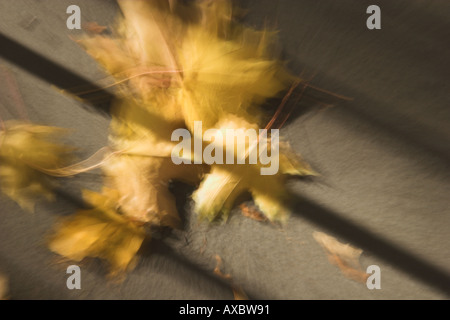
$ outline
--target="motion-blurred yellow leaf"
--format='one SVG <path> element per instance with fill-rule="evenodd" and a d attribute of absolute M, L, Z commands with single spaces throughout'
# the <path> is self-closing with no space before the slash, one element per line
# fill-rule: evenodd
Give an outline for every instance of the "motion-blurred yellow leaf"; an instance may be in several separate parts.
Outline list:
<path fill-rule="evenodd" d="M 85 199 L 95 207 L 92 209 L 79 211 L 72 216 L 63 218 L 55 227 L 55 231 L 49 238 L 49 248 L 53 251 L 70 259 L 76 261 L 80 261 L 87 257 L 95 257 L 107 260 L 111 266 L 111 274 L 117 274 L 126 271 L 133 267 L 133 263 L 135 256 L 141 245 L 145 237 L 145 232 L 143 227 L 117 213 L 115 209 L 115 202 L 114 196 L 117 194 L 112 190 L 105 189 L 103 194 L 85 191 Z"/>
<path fill-rule="evenodd" d="M 0 132 L 0 182 L 2 191 L 24 208 L 33 211 L 34 205 L 39 196 L 43 196 L 49 199 L 53 199 L 52 186 L 52 182 L 44 172 L 49 169 L 54 169 L 62 167 L 67 164 L 70 157 L 70 153 L 73 149 L 62 144 L 54 143 L 60 135 L 66 131 L 60 128 L 38 125 L 24 122 L 12 121 L 5 122 L 5 129 Z"/>

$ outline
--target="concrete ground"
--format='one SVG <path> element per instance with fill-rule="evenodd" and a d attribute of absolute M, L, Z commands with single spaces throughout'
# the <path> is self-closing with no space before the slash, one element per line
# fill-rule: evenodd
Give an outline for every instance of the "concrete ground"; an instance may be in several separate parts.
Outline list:
<path fill-rule="evenodd" d="M 141 249 L 137 266 L 121 283 L 107 280 L 105 266 L 96 260 L 81 263 L 82 290 L 68 290 L 66 285 L 68 261 L 63 261 L 45 247 L 45 238 L 58 216 L 72 214 L 79 204 L 80 188 L 99 189 L 99 171 L 61 181 L 61 192 L 55 203 L 41 203 L 32 215 L 4 196 L 0 195 L 0 271 L 9 278 L 9 296 L 13 299 L 234 299 L 229 283 L 212 273 L 216 265 L 215 254 L 222 258 L 222 272 L 231 274 L 234 282 L 252 299 L 448 299 L 450 294 L 450 185 L 449 181 L 450 137 L 450 2 L 409 0 L 345 0 L 339 1 L 250 0 L 239 2 L 247 10 L 246 23 L 260 27 L 266 24 L 277 28 L 283 56 L 295 73 L 311 79 L 310 84 L 353 99 L 349 101 L 328 97 L 310 88 L 281 133 L 321 175 L 318 179 L 292 181 L 289 185 L 296 198 L 292 215 L 284 228 L 245 218 L 237 208 L 227 223 L 207 226 L 190 213 L 189 187 L 176 183 L 174 190 L 185 224 L 182 231 L 162 232 Z M 94 61 L 68 37 L 79 33 L 66 28 L 66 8 L 72 4 L 80 5 L 83 21 L 95 21 L 102 25 L 110 25 L 117 10 L 116 2 L 107 0 L 0 0 L 1 65 L 6 66 L 15 77 L 29 117 L 34 121 L 73 129 L 69 141 L 80 148 L 78 155 L 82 158 L 91 155 L 107 143 L 108 117 L 84 107 L 82 103 L 60 93 L 53 87 L 81 77 L 95 83 L 104 77 Z M 364 269 L 371 265 L 379 265 L 381 272 L 381 289 L 369 290 L 366 285 L 347 278 L 328 260 L 324 251 L 312 236 L 314 231 L 322 231 L 363 250 L 360 262 Z M 3 82 L 0 89 L 1 116 L 6 120 L 18 116 L 17 102 Z M 366 8 L 375 3 L 381 8 L 381 30 L 368 30 Z M 66 70 L 58 75 L 53 63 Z M 335 105 L 327 108 L 316 99 Z M 18 49 L 20 45 L 29 50 L 27 54 Z M 47 62 L 36 59 L 36 55 L 47 58 Z M 13 40 L 17 48 L 5 39 Z"/>

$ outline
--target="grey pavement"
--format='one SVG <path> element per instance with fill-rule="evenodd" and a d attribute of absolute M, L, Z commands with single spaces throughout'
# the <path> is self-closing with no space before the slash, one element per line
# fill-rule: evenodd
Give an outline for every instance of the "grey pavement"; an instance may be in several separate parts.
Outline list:
<path fill-rule="evenodd" d="M 259 27 L 266 25 L 277 27 L 281 51 L 294 73 L 310 78 L 310 84 L 353 99 L 349 101 L 336 99 L 309 89 L 281 133 L 321 176 L 314 179 L 290 181 L 289 186 L 296 199 L 290 219 L 284 228 L 246 218 L 236 208 L 227 223 L 208 225 L 199 222 L 190 210 L 192 189 L 181 184 L 173 186 L 185 225 L 182 230 L 170 232 L 162 230 L 140 250 L 138 266 L 120 283 L 107 280 L 105 264 L 96 260 L 81 262 L 82 290 L 68 290 L 66 269 L 72 262 L 62 260 L 45 246 L 45 238 L 58 216 L 72 214 L 80 204 L 80 188 L 98 189 L 101 185 L 100 171 L 61 181 L 60 195 L 54 203 L 40 203 L 32 215 L 4 196 L 0 194 L 0 271 L 8 277 L 11 299 L 233 299 L 229 283 L 213 274 L 217 254 L 223 259 L 222 272 L 231 274 L 235 282 L 253 299 L 448 299 L 450 294 L 450 168 L 450 1 L 388 0 L 314 0 L 240 1 L 247 12 L 245 23 Z M 68 37 L 80 33 L 66 29 L 66 8 L 72 4 L 80 5 L 83 22 L 95 21 L 102 25 L 111 24 L 118 8 L 113 0 L 0 0 L 0 33 L 78 76 L 96 84 L 104 75 L 95 62 Z M 37 76 L 19 65 L 19 53 L 15 62 L 0 58 L 0 64 L 7 67 L 15 77 L 29 115 L 33 121 L 73 129 L 67 141 L 79 147 L 78 156 L 83 159 L 107 144 L 108 117 L 61 93 L 42 76 Z M 363 250 L 361 266 L 379 265 L 381 272 L 381 290 L 369 290 L 365 285 L 344 277 L 338 268 L 329 262 L 324 251 L 312 236 L 314 231 L 324 232 Z M 1 116 L 5 119 L 17 117 L 15 101 L 3 86 L 0 90 Z M 375 3 L 381 8 L 381 30 L 368 30 L 366 8 Z M 334 104 L 327 107 L 317 100 Z"/>

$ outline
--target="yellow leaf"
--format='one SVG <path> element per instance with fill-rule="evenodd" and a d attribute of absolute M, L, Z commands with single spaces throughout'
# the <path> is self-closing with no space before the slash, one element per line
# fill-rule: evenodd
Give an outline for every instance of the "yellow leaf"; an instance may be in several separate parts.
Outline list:
<path fill-rule="evenodd" d="M 80 261 L 87 257 L 94 257 L 107 260 L 111 266 L 111 274 L 120 274 L 132 268 L 135 256 L 141 245 L 146 235 L 145 231 L 143 227 L 118 214 L 115 210 L 115 199 L 110 197 L 117 194 L 113 191 L 105 189 L 103 195 L 92 192 L 85 192 L 85 198 L 95 206 L 93 209 L 79 211 L 73 215 L 62 219 L 55 227 L 55 231 L 49 238 L 49 248 L 54 252 L 75 261 Z"/>
<path fill-rule="evenodd" d="M 39 196 L 43 196 L 50 200 L 53 198 L 52 187 L 53 181 L 45 174 L 46 170 L 56 169 L 62 167 L 67 164 L 70 157 L 70 153 L 73 149 L 61 144 L 51 142 L 67 130 L 59 128 L 37 125 L 29 123 L 14 121 L 9 121 L 5 123 L 5 130 L 0 131 L 0 181 L 2 191 L 24 208 L 33 211 L 35 202 Z"/>

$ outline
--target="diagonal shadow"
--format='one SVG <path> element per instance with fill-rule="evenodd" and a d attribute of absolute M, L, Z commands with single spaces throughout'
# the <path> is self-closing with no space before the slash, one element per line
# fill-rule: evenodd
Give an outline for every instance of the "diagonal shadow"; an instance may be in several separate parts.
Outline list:
<path fill-rule="evenodd" d="M 439 159 L 443 166 L 447 167 L 450 160 L 450 154 L 449 149 L 445 143 L 442 143 L 442 138 L 436 139 L 436 143 L 432 143 L 429 139 L 425 139 L 430 135 L 439 137 L 439 134 L 430 130 L 429 128 L 416 126 L 415 128 L 404 128 L 399 125 L 399 119 L 392 120 L 388 117 L 378 111 L 380 107 L 388 105 L 391 102 L 383 102 L 359 91 L 339 83 L 333 78 L 323 73 L 318 73 L 318 77 L 330 87 L 342 87 L 341 92 L 351 93 L 353 101 L 347 101 L 341 100 L 339 103 L 339 112 L 345 116 L 345 120 L 339 121 L 353 121 L 366 124 L 379 132 L 383 132 L 386 136 L 394 137 L 405 145 L 412 146 L 423 151 L 428 154 Z M 366 108 L 360 107 L 363 101 Z M 377 112 L 371 112 L 371 110 L 377 110 Z M 321 96 L 321 101 L 325 97 Z M 330 104 L 334 104 L 331 100 Z"/>
<path fill-rule="evenodd" d="M 105 113 L 109 113 L 109 105 L 114 95 L 98 86 L 87 79 L 77 75 L 66 68 L 33 51 L 5 35 L 0 33 L 0 57 L 5 59 L 34 75 L 52 84 L 69 93 L 77 96 L 97 110 Z M 75 91 L 81 86 L 85 87 L 89 93 L 80 95 Z"/>
<path fill-rule="evenodd" d="M 283 49 L 282 60 L 287 61 L 290 69 L 297 75 L 305 70 L 314 71 L 324 89 L 339 88 L 337 93 L 342 93 L 353 98 L 358 103 L 348 103 L 339 107 L 339 111 L 355 117 L 349 119 L 373 126 L 377 131 L 396 138 L 407 145 L 419 148 L 438 158 L 443 166 L 447 168 L 450 161 L 450 152 L 445 131 L 426 122 L 416 121 L 421 116 L 413 111 L 404 118 L 403 113 L 397 111 L 392 98 L 400 99 L 403 94 L 393 93 L 380 101 L 376 92 L 368 94 L 346 85 L 350 80 L 338 81 L 330 77 L 329 68 L 346 66 L 349 62 L 345 60 L 345 50 L 354 52 L 365 51 L 364 58 L 350 63 L 358 63 L 360 71 L 365 70 L 365 64 L 379 63 L 379 77 L 388 77 L 390 73 L 395 74 L 403 72 L 401 68 L 383 69 L 383 63 L 397 61 L 403 63 L 408 60 L 408 65 L 421 67 L 417 70 L 422 77 L 432 79 L 438 84 L 446 79 L 449 72 L 448 53 L 448 18 L 441 14 L 444 6 L 440 4 L 424 6 L 418 1 L 402 2 L 398 3 L 386 0 L 379 1 L 384 11 L 386 28 L 377 33 L 367 34 L 359 28 L 355 28 L 355 24 L 369 5 L 370 1 L 353 1 L 352 5 L 339 5 L 333 0 L 321 0 L 321 4 L 296 1 L 285 2 L 281 1 L 264 1 L 264 6 L 253 0 L 239 0 L 239 5 L 249 11 L 249 17 L 243 21 L 261 28 L 271 23 L 276 30 L 280 30 L 280 45 Z M 421 85 L 419 91 L 429 92 L 429 97 L 433 99 L 436 91 L 427 87 L 422 87 L 426 82 L 417 79 L 411 80 L 412 71 L 388 85 L 413 87 Z M 328 60 L 319 61 L 310 56 L 311 52 L 327 50 L 337 50 L 334 56 Z M 307 20 L 302 19 L 292 20 L 292 12 L 309 12 Z M 339 46 L 332 41 L 329 46 L 325 45 L 332 35 L 342 37 Z M 366 54 L 366 49 L 375 47 L 383 47 L 383 55 L 379 58 L 376 50 Z M 380 86 L 374 81 L 375 86 L 364 84 L 372 90 Z M 448 103 L 443 102 L 441 106 L 444 112 Z M 401 27 L 398 21 L 400 15 L 402 20 Z M 344 58 L 343 64 L 338 62 L 340 58 Z M 266 17 L 268 21 L 262 20 L 261 16 Z M 438 92 L 444 98 L 443 91 Z M 437 115 L 430 119 L 439 119 Z M 341 45 L 346 48 L 341 52 Z M 332 24 L 333 30 L 329 29 Z"/>
<path fill-rule="evenodd" d="M 367 229 L 354 223 L 323 207 L 299 195 L 295 195 L 296 199 L 292 205 L 292 212 L 342 237 L 365 250 L 370 252 L 407 274 L 440 291 L 450 296 L 450 274 L 439 267 L 418 257 L 397 245 L 374 234 Z"/>

